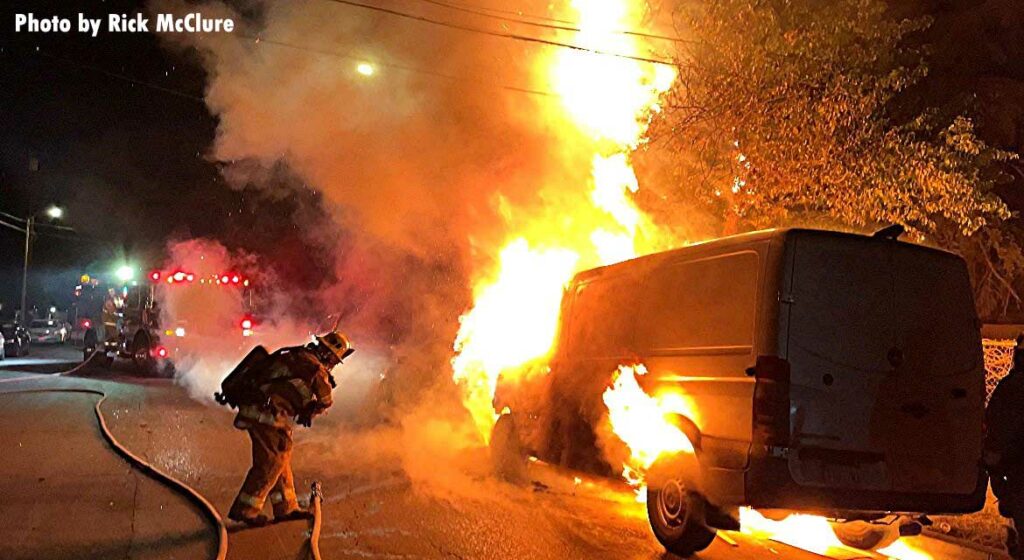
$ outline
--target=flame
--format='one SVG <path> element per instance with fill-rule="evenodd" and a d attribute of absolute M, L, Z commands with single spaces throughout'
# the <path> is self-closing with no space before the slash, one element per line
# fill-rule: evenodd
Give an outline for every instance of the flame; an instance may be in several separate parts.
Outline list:
<path fill-rule="evenodd" d="M 877 550 L 878 553 L 897 560 L 932 560 L 933 556 L 927 552 L 918 548 L 908 541 L 904 539 L 899 539 L 890 546 Z"/>
<path fill-rule="evenodd" d="M 464 401 L 482 435 L 487 435 L 497 418 L 492 402 L 499 372 L 545 357 L 550 350 L 557 330 L 559 305 L 563 285 L 570 279 L 578 258 L 574 252 L 561 249 L 540 250 L 531 248 L 525 239 L 517 239 L 504 248 L 500 255 L 501 268 L 496 278 L 478 285 L 474 294 L 475 310 L 463 316 L 455 346 L 457 354 L 453 360 L 454 378 L 464 389 Z"/>
<path fill-rule="evenodd" d="M 835 535 L 827 519 L 820 516 L 801 514 L 792 514 L 784 519 L 776 521 L 767 518 L 757 511 L 750 508 L 740 508 L 740 515 L 741 532 L 764 539 L 769 539 L 822 555 L 827 555 L 830 550 L 837 549 L 841 550 L 846 548 Z"/>
<path fill-rule="evenodd" d="M 805 514 L 792 514 L 781 520 L 770 520 L 752 508 L 740 508 L 741 532 L 763 539 L 768 539 L 826 556 L 835 551 L 849 549 L 836 537 L 828 520 L 824 517 Z M 905 539 L 900 539 L 890 545 L 877 550 L 877 554 L 895 560 L 932 560 L 933 556 Z"/>
<path fill-rule="evenodd" d="M 535 367 L 549 356 L 557 332 L 560 296 L 576 271 L 617 262 L 677 244 L 655 226 L 630 198 L 640 188 L 629 158 L 630 152 L 642 144 L 651 116 L 660 109 L 659 100 L 676 78 L 675 67 L 578 50 L 560 49 L 542 70 L 558 97 L 558 122 L 567 122 L 574 137 L 566 148 L 590 150 L 591 176 L 588 198 L 547 197 L 543 217 L 517 221 L 495 263 L 490 269 L 477 271 L 473 283 L 473 306 L 462 316 L 454 347 L 453 378 L 462 390 L 463 402 L 473 418 L 483 440 L 487 441 L 496 418 L 492 399 L 499 378 L 515 381 L 544 368 Z M 573 0 L 570 7 L 577 12 L 580 31 L 573 42 L 585 48 L 634 56 L 647 54 L 648 49 L 642 38 L 618 33 L 618 29 L 642 27 L 645 6 L 634 0 Z M 515 209 L 504 209 L 505 218 L 517 213 Z"/>
<path fill-rule="evenodd" d="M 603 393 L 603 400 L 608 410 L 609 423 L 614 433 L 629 448 L 630 456 L 623 468 L 623 476 L 632 486 L 641 487 L 643 482 L 643 474 L 663 453 L 694 453 L 694 447 L 682 430 L 670 422 L 668 415 L 673 413 L 682 414 L 692 419 L 698 417 L 693 403 L 686 396 L 676 393 L 665 393 L 650 397 L 640 386 L 637 377 L 648 374 L 643 363 L 631 366 L 620 366 L 613 377 L 612 385 Z"/>

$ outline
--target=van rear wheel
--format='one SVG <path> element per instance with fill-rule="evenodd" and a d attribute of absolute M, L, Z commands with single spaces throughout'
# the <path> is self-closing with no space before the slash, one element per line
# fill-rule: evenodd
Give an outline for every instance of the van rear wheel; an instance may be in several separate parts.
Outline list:
<path fill-rule="evenodd" d="M 647 491 L 647 510 L 649 522 L 658 541 L 670 552 L 682 557 L 686 557 L 707 548 L 715 538 L 716 532 L 705 524 L 706 500 L 695 492 L 689 491 L 679 479 L 670 479 L 659 484 L 657 488 L 649 487 Z"/>
<path fill-rule="evenodd" d="M 886 524 L 861 521 L 849 521 L 845 522 L 835 522 L 831 524 L 835 535 L 844 545 L 867 551 L 884 548 L 895 542 L 900 536 L 899 523 Z"/>

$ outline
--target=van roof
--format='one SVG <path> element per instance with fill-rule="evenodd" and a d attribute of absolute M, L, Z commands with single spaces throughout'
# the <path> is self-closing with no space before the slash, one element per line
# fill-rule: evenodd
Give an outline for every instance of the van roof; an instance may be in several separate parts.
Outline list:
<path fill-rule="evenodd" d="M 810 228 L 776 228 L 756 231 L 696 242 L 677 248 L 638 257 L 632 259 L 579 272 L 574 278 L 574 282 L 620 269 L 636 266 L 652 266 L 660 261 L 683 253 L 696 252 L 716 252 L 748 246 L 775 239 L 782 240 L 795 234 L 819 237 L 835 237 L 868 240 L 873 239 L 872 235 Z M 902 241 L 896 241 L 901 244 L 956 257 L 953 253 L 933 247 Z"/>

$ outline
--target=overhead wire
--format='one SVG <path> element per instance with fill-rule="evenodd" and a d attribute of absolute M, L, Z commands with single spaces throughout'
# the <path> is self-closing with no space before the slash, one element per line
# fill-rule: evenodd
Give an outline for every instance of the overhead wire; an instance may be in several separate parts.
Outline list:
<path fill-rule="evenodd" d="M 676 66 L 676 62 L 666 59 L 658 59 L 629 54 L 590 48 L 578 45 L 543 38 L 485 29 L 473 26 L 450 22 L 388 8 L 366 4 L 352 0 L 324 0 L 333 3 L 366 9 L 420 22 L 491 36 L 577 50 L 578 51 L 632 60 L 646 63 Z"/>
<path fill-rule="evenodd" d="M 182 98 L 203 103 L 204 98 L 197 96 L 171 88 L 148 82 L 126 75 L 111 71 L 94 65 L 78 62 L 48 53 L 37 48 L 32 51 L 39 55 L 80 69 L 93 71 L 107 76 L 113 78 L 169 94 Z"/>
<path fill-rule="evenodd" d="M 561 20 L 550 20 L 558 23 L 543 23 L 489 13 L 482 8 L 450 3 L 442 0 L 416 0 L 424 3 L 446 8 L 452 10 L 521 25 L 550 29 L 558 31 L 577 32 L 583 32 L 576 22 Z M 610 33 L 674 42 L 690 42 L 685 39 L 646 32 L 623 29 L 612 29 Z"/>
<path fill-rule="evenodd" d="M 577 25 L 576 21 L 548 16 L 544 16 L 524 13 L 518 10 L 509 10 L 497 8 L 493 8 L 484 6 L 471 6 L 461 3 L 460 7 L 473 8 L 481 11 L 499 14 L 503 14 L 515 16 L 523 18 L 527 18 L 561 24 L 572 25 Z"/>
<path fill-rule="evenodd" d="M 3 211 L 0 211 L 0 216 L 3 216 L 9 219 L 17 221 L 22 223 L 26 223 L 28 221 L 24 218 L 22 218 L 8 213 Z"/>
<path fill-rule="evenodd" d="M 4 221 L 0 220 L 0 226 L 4 226 L 19 232 L 21 233 L 25 233 L 25 229 L 23 227 L 19 227 L 15 225 L 8 223 Z"/>

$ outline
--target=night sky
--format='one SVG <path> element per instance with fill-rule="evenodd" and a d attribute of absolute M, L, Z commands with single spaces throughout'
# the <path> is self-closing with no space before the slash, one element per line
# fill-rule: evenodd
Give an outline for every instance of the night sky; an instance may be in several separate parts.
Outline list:
<path fill-rule="evenodd" d="M 146 3 L 132 0 L 72 1 L 6 1 L 0 43 L 0 211 L 23 217 L 54 202 L 66 208 L 65 225 L 75 228 L 75 233 L 43 228 L 33 247 L 30 299 L 40 304 L 68 304 L 74 280 L 83 272 L 103 273 L 125 258 L 141 264 L 157 263 L 168 239 L 201 236 L 218 238 L 227 245 L 262 252 L 299 284 L 315 284 L 322 273 L 316 260 L 289 258 L 309 248 L 291 218 L 297 206 L 319 208 L 317 195 L 300 190 L 289 198 L 268 200 L 256 192 L 227 189 L 216 165 L 205 158 L 218 125 L 202 102 L 205 73 L 190 53 L 176 53 L 163 48 L 152 33 L 103 34 L 97 40 L 82 34 L 13 34 L 15 11 L 75 18 L 80 11 L 97 18 L 111 12 L 134 13 Z M 1024 142 L 1024 0 L 926 1 L 895 3 L 907 15 L 931 14 L 937 21 L 922 39 L 933 49 L 932 74 L 914 94 L 929 103 L 973 96 L 980 106 L 980 133 L 997 146 L 1020 151 Z M 10 311 L 20 290 L 23 235 L 0 226 L 0 302 Z M 1023 174 L 1002 192 L 1015 208 L 1024 208 Z M 38 160 L 38 171 L 29 170 L 32 160 Z"/>
<path fill-rule="evenodd" d="M 3 9 L 4 34 L 0 48 L 0 211 L 22 217 L 56 202 L 67 210 L 62 224 L 75 228 L 75 234 L 43 227 L 33 247 L 29 300 L 66 305 L 74 282 L 82 272 L 107 273 L 124 258 L 148 268 L 159 263 L 168 238 L 214 237 L 231 246 L 257 250 L 273 238 L 276 247 L 305 248 L 290 218 L 296 205 L 318 203 L 311 192 L 269 202 L 256 193 L 227 189 L 215 165 L 206 158 L 217 124 L 202 102 L 205 74 L 197 61 L 188 54 L 173 53 L 161 46 L 155 35 L 146 33 L 104 34 L 95 39 L 79 34 L 13 34 L 15 11 L 75 18 L 80 11 L 97 18 L 113 12 L 133 13 L 143 8 L 145 2 L 125 0 L 77 2 L 57 1 L 9 2 Z M 23 234 L 0 226 L 0 300 L 9 311 L 20 293 Z M 313 283 L 308 263 L 288 272 L 290 276 Z M 38 171 L 30 171 L 31 160 L 38 160 Z M 277 259 L 279 266 L 290 267 L 286 259 Z"/>

